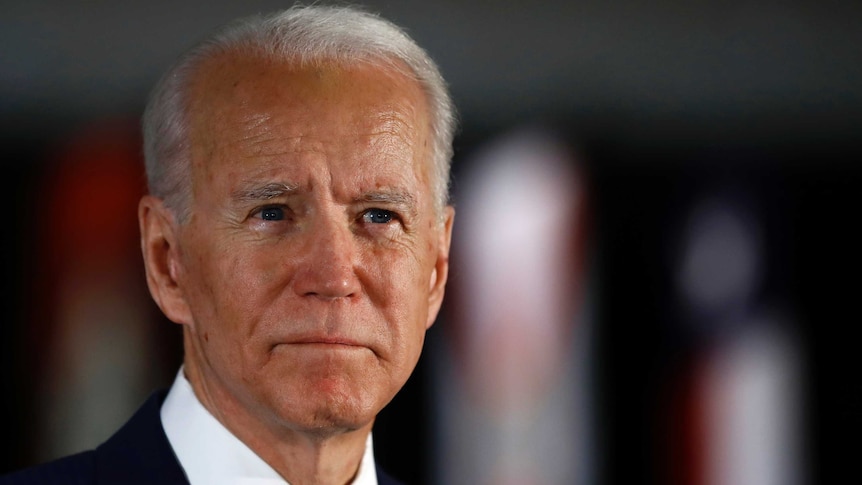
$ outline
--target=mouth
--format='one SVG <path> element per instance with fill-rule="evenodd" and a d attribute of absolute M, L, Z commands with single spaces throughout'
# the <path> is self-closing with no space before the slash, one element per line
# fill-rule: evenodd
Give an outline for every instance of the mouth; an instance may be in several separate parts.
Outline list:
<path fill-rule="evenodd" d="M 368 349 L 368 346 L 356 340 L 344 337 L 330 336 L 308 336 L 289 340 L 275 345 L 276 347 L 284 345 L 289 346 L 310 347 L 316 347 L 334 349 Z"/>
<path fill-rule="evenodd" d="M 269 350 L 269 355 L 273 356 L 277 355 L 292 356 L 308 362 L 312 362 L 319 358 L 328 359 L 348 359 L 352 362 L 356 359 L 368 359 L 369 357 L 377 359 L 381 358 L 376 349 L 370 345 L 350 338 L 326 336 L 310 336 L 299 338 L 292 338 L 273 344 Z"/>
<path fill-rule="evenodd" d="M 303 345 L 312 345 L 316 344 L 327 345 L 353 346 L 354 347 L 365 347 L 360 343 L 350 339 L 338 337 L 307 337 L 291 341 L 288 343 Z"/>

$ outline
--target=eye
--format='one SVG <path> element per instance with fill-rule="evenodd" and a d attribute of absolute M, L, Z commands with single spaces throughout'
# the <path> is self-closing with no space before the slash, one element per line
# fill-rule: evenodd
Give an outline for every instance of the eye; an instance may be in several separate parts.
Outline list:
<path fill-rule="evenodd" d="M 283 208 L 277 207 L 267 207 L 262 209 L 259 213 L 261 219 L 269 221 L 278 221 L 283 220 L 285 216 Z"/>
<path fill-rule="evenodd" d="M 373 208 L 375 209 L 370 209 L 363 213 L 363 221 L 374 224 L 386 224 L 392 221 L 395 215 L 392 211 L 381 209 Z"/>

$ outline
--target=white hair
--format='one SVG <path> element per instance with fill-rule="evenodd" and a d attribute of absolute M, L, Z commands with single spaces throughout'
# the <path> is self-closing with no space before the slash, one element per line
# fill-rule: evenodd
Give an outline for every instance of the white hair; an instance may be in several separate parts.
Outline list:
<path fill-rule="evenodd" d="M 144 154 L 150 194 L 163 199 L 179 221 L 186 221 L 190 214 L 192 194 L 188 110 L 189 92 L 192 79 L 202 62 L 230 52 L 246 52 L 305 65 L 327 61 L 342 64 L 368 62 L 395 69 L 416 80 L 425 93 L 429 105 L 433 138 L 431 184 L 437 214 L 441 217 L 449 196 L 449 176 L 456 119 L 455 109 L 446 84 L 435 63 L 426 52 L 399 27 L 376 15 L 353 7 L 297 6 L 267 15 L 252 16 L 233 21 L 190 49 L 175 62 L 154 87 L 143 115 Z"/>

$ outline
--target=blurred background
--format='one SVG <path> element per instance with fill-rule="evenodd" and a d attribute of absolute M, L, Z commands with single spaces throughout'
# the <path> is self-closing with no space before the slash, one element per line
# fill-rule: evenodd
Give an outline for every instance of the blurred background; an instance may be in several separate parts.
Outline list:
<path fill-rule="evenodd" d="M 862 101 L 862 2 L 738 2 L 446 1 L 367 1 L 364 5 L 405 27 L 436 58 L 451 86 L 462 120 L 455 147 L 453 195 L 457 213 L 448 297 L 419 366 L 404 390 L 382 414 L 374 430 L 378 462 L 413 485 L 450 484 L 791 484 L 855 482 L 862 420 L 859 343 L 851 334 L 859 323 L 859 209 Z M 137 124 L 149 88 L 174 57 L 208 31 L 234 17 L 284 7 L 287 1 L 88 1 L 0 1 L 0 156 L 3 172 L 2 328 L 0 335 L 0 377 L 3 389 L 0 473 L 97 445 L 128 418 L 154 387 L 170 385 L 180 361 L 180 330 L 161 316 L 146 292 L 137 240 L 136 201 L 144 189 Z"/>

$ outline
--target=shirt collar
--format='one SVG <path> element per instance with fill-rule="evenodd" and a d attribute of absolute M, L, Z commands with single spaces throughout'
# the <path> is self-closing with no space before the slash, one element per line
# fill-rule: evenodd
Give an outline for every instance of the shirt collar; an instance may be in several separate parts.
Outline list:
<path fill-rule="evenodd" d="M 162 425 L 173 450 L 191 485 L 290 485 L 275 470 L 212 416 L 196 397 L 181 367 L 161 408 Z M 350 485 L 377 485 L 372 438 L 369 432 L 363 457 L 357 475 Z"/>

